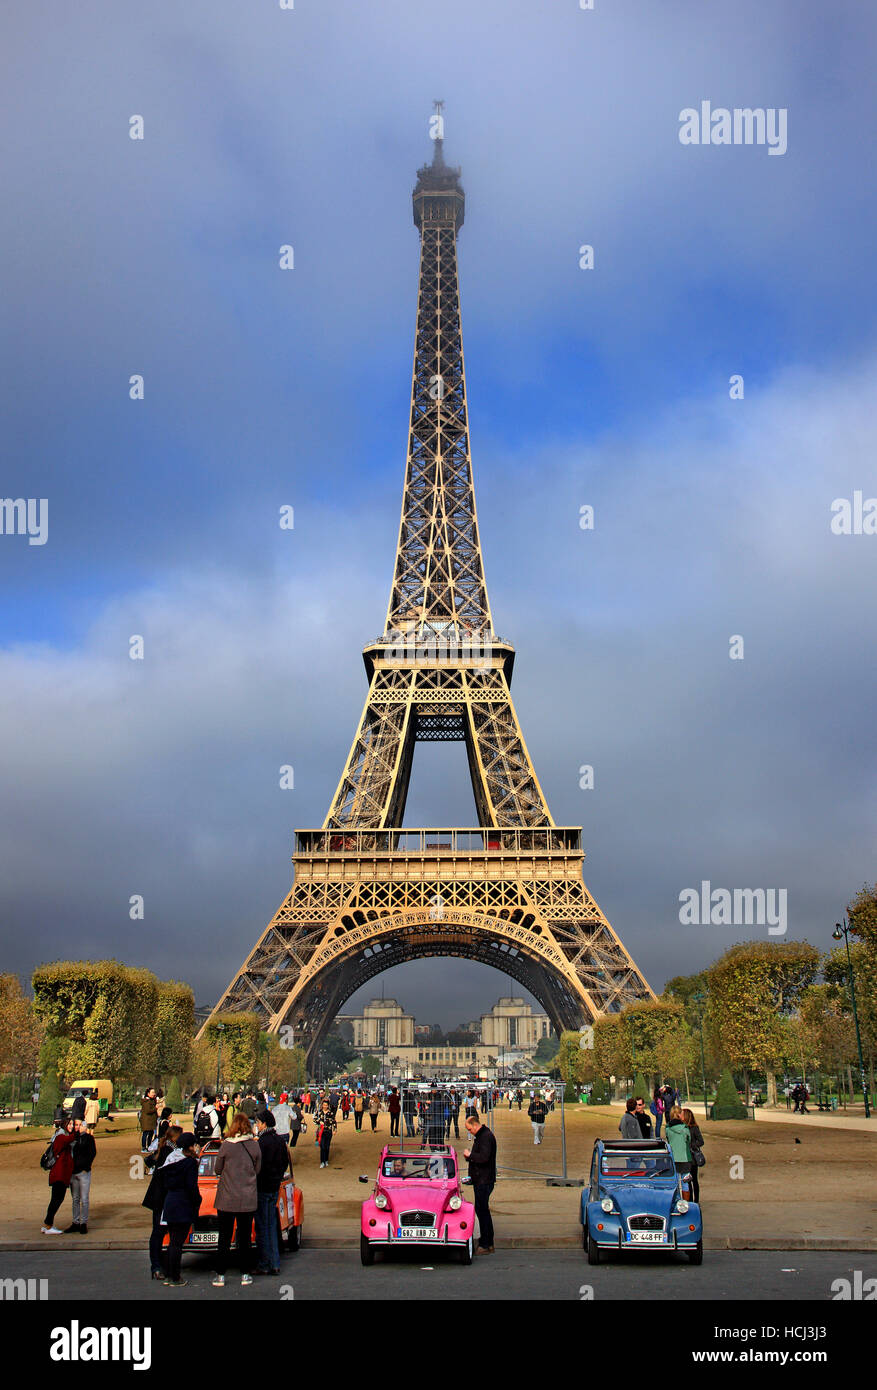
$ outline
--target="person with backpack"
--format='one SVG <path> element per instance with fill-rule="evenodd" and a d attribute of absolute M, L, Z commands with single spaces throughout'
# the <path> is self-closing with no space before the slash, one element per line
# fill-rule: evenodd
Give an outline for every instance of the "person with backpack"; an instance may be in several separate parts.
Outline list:
<path fill-rule="evenodd" d="M 215 1287 L 224 1287 L 233 1230 L 236 1226 L 236 1248 L 239 1255 L 242 1273 L 241 1282 L 243 1287 L 253 1283 L 248 1267 L 251 1247 L 252 1227 L 258 1207 L 257 1177 L 261 1167 L 262 1157 L 259 1146 L 252 1134 L 250 1121 L 243 1112 L 236 1117 L 214 1161 L 214 1171 L 219 1178 L 214 1203 L 218 1218 L 219 1240 L 216 1263 L 216 1273 L 212 1282 Z"/>
<path fill-rule="evenodd" d="M 353 1104 L 355 1127 L 356 1131 L 362 1132 L 362 1124 L 365 1107 L 365 1097 L 361 1089 L 358 1087 Z"/>
<path fill-rule="evenodd" d="M 189 1231 L 199 1212 L 202 1199 L 198 1184 L 198 1154 L 195 1136 L 190 1132 L 181 1132 L 177 1147 L 156 1175 L 162 1198 L 162 1217 L 169 1233 L 168 1258 L 168 1273 L 163 1282 L 166 1287 L 182 1287 L 189 1281 L 181 1278 L 181 1263 L 183 1247 Z"/>
<path fill-rule="evenodd" d="M 688 1108 L 682 1108 L 682 1120 L 688 1128 L 692 1161 L 690 1173 L 692 1186 L 693 1200 L 699 1204 L 699 1168 L 705 1165 L 706 1160 L 703 1154 L 704 1139 L 693 1112 Z"/>
<path fill-rule="evenodd" d="M 200 1145 L 210 1139 L 221 1139 L 221 1130 L 218 1114 L 212 1097 L 207 1097 L 203 1106 L 199 1112 L 195 1123 L 194 1136 Z"/>
<path fill-rule="evenodd" d="M 72 1233 L 87 1234 L 87 1226 L 89 1211 L 89 1200 L 92 1165 L 96 1156 L 96 1142 L 84 1120 L 74 1121 L 74 1131 L 71 1152 L 73 1160 L 73 1170 L 70 1181 L 70 1188 L 73 1208 L 72 1223 L 63 1233 Z"/>
<path fill-rule="evenodd" d="M 52 1139 L 40 1159 L 41 1167 L 48 1172 L 48 1180 L 50 1187 L 50 1198 L 45 1220 L 41 1228 L 41 1233 L 49 1235 L 62 1234 L 62 1230 L 54 1225 L 54 1218 L 63 1201 L 73 1174 L 73 1164 L 72 1147 L 74 1135 L 72 1119 L 63 1115 L 56 1123 L 56 1129 Z"/>
<path fill-rule="evenodd" d="M 372 1133 L 376 1131 L 378 1116 L 381 1110 L 381 1099 L 379 1093 L 376 1091 L 371 1094 L 368 1103 L 368 1110 L 370 1117 Z"/>
<path fill-rule="evenodd" d="M 141 1205 L 152 1212 L 152 1229 L 149 1241 L 151 1279 L 161 1279 L 165 1278 L 161 1265 L 161 1252 L 165 1228 L 161 1223 L 164 1195 L 158 1172 L 177 1150 L 177 1145 L 184 1131 L 180 1125 L 169 1125 L 154 1154 L 147 1154 L 145 1161 L 147 1167 L 153 1170 L 150 1182 Z"/>

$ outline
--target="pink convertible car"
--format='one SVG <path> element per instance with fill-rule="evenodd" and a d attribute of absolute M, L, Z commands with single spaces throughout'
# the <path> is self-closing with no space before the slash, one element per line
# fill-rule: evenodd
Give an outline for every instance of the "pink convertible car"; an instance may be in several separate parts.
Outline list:
<path fill-rule="evenodd" d="M 456 1250 L 462 1263 L 472 1262 L 475 1213 L 473 1204 L 463 1199 L 456 1151 L 452 1148 L 408 1153 L 384 1147 L 373 1192 L 362 1204 L 361 1223 L 361 1258 L 364 1265 L 373 1264 L 377 1247 L 425 1246 Z"/>

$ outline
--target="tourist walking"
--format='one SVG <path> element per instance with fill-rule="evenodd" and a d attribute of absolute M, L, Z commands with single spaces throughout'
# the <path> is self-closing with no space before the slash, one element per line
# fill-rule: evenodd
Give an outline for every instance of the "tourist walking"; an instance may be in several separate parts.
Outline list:
<path fill-rule="evenodd" d="M 670 1146 L 677 1173 L 690 1179 L 693 1162 L 689 1128 L 684 1122 L 682 1112 L 678 1106 L 674 1106 L 669 1113 L 666 1130 L 665 1137 Z"/>
<path fill-rule="evenodd" d="M 155 1089 L 151 1087 L 146 1090 L 142 1099 L 138 1118 L 141 1132 L 141 1152 L 145 1153 L 153 1139 L 157 1125 L 158 1113 Z"/>
<path fill-rule="evenodd" d="M 209 1139 L 220 1139 L 222 1135 L 218 1112 L 215 1103 L 214 1098 L 211 1094 L 205 1096 L 203 1104 L 195 1120 L 194 1127 L 194 1134 L 199 1143 L 203 1144 Z"/>
<path fill-rule="evenodd" d="M 626 1108 L 618 1127 L 623 1139 L 639 1139 L 643 1136 L 635 1113 L 637 1101 L 630 1096 L 626 1101 Z"/>
<path fill-rule="evenodd" d="M 271 1108 L 274 1120 L 277 1137 L 283 1142 L 284 1146 L 288 1145 L 291 1122 L 291 1108 L 287 1091 L 282 1091 L 278 1103 Z"/>
<path fill-rule="evenodd" d="M 693 1112 L 688 1108 L 682 1108 L 682 1118 L 689 1131 L 689 1135 L 691 1154 L 691 1178 L 693 1198 L 698 1204 L 700 1200 L 699 1181 L 699 1169 L 705 1165 L 706 1161 L 703 1151 L 704 1145 L 704 1139 L 697 1123 Z"/>
<path fill-rule="evenodd" d="M 152 1279 L 160 1279 L 164 1277 L 161 1264 L 161 1251 L 166 1227 L 161 1225 L 164 1194 L 158 1175 L 161 1168 L 177 1150 L 177 1144 L 184 1132 L 180 1125 L 170 1125 L 161 1140 L 155 1153 L 146 1155 L 145 1165 L 153 1170 L 150 1182 L 142 1202 L 143 1206 L 152 1212 L 152 1229 L 149 1241 L 150 1271 Z"/>
<path fill-rule="evenodd" d="M 365 1098 L 361 1090 L 358 1087 L 353 1103 L 355 1130 L 361 1132 L 362 1128 L 362 1123 L 365 1106 Z"/>
<path fill-rule="evenodd" d="M 464 1122 L 469 1120 L 470 1116 L 478 1116 L 478 1099 L 472 1087 L 470 1087 L 467 1091 L 464 1101 L 465 1112 L 464 1117 Z"/>
<path fill-rule="evenodd" d="M 257 1261 L 254 1273 L 261 1275 L 276 1275 L 280 1273 L 280 1256 L 278 1242 L 277 1202 L 281 1183 L 289 1165 L 289 1155 L 285 1140 L 276 1130 L 276 1114 L 267 1109 L 256 1114 L 256 1125 L 261 1164 L 257 1178 L 257 1208 L 256 1215 Z"/>
<path fill-rule="evenodd" d="M 375 1133 L 377 1126 L 377 1118 L 381 1108 L 381 1100 L 379 1094 L 375 1091 L 370 1095 L 368 1103 L 368 1109 L 371 1122 L 371 1130 Z"/>
<path fill-rule="evenodd" d="M 87 1234 L 87 1227 L 89 1212 L 89 1201 L 92 1165 L 96 1156 L 96 1142 L 84 1120 L 75 1122 L 73 1143 L 71 1149 L 73 1160 L 73 1171 L 70 1181 L 70 1189 L 73 1209 L 71 1225 L 67 1229 L 65 1233 Z"/>
<path fill-rule="evenodd" d="M 73 1173 L 73 1163 L 72 1146 L 74 1137 L 73 1121 L 65 1116 L 57 1125 L 51 1144 L 51 1165 L 48 1171 L 48 1180 L 50 1188 L 50 1198 L 44 1222 L 41 1228 L 43 1234 L 54 1235 L 63 1233 L 62 1229 L 55 1226 L 54 1219 L 68 1189 Z"/>
<path fill-rule="evenodd" d="M 305 1123 L 303 1119 L 301 1097 L 295 1097 L 290 1104 L 290 1120 L 289 1143 L 290 1149 L 294 1149 L 298 1141 L 299 1135 L 305 1131 Z"/>
<path fill-rule="evenodd" d="M 224 1287 L 233 1230 L 236 1226 L 236 1245 L 242 1272 L 241 1285 L 252 1284 L 252 1277 L 249 1271 L 252 1227 L 258 1205 L 257 1179 L 261 1164 L 261 1150 L 252 1135 L 250 1121 L 243 1112 L 236 1117 L 215 1158 L 214 1171 L 219 1178 L 214 1203 L 218 1218 L 218 1246 L 214 1287 Z"/>
<path fill-rule="evenodd" d="M 329 1167 L 329 1155 L 332 1138 L 337 1128 L 337 1122 L 332 1114 L 328 1102 L 324 1100 L 316 1120 L 317 1134 L 317 1139 L 320 1149 L 320 1168 L 324 1169 Z"/>
<path fill-rule="evenodd" d="M 465 1148 L 463 1157 L 468 1160 L 475 1210 L 479 1225 L 479 1237 L 478 1254 L 494 1253 L 494 1229 L 488 1202 L 496 1180 L 496 1140 L 492 1131 L 480 1121 L 477 1112 L 466 1116 L 465 1127 L 473 1142 L 470 1148 Z"/>
<path fill-rule="evenodd" d="M 546 1101 L 541 1098 L 537 1091 L 531 1100 L 528 1110 L 528 1115 L 532 1124 L 534 1136 L 534 1146 L 542 1143 L 548 1109 Z"/>
<path fill-rule="evenodd" d="M 351 1100 L 349 1092 L 346 1087 L 342 1094 L 340 1105 L 342 1113 L 342 1121 L 346 1122 L 349 1117 L 351 1106 Z"/>
<path fill-rule="evenodd" d="M 202 1200 L 198 1185 L 198 1150 L 194 1133 L 181 1131 L 177 1147 L 156 1175 L 163 1198 L 163 1218 L 168 1231 L 168 1272 L 162 1283 L 167 1287 L 182 1287 L 189 1281 L 181 1278 L 181 1264 L 183 1247 L 190 1228 L 198 1215 Z"/>
<path fill-rule="evenodd" d="M 389 1095 L 387 1103 L 387 1107 L 390 1117 L 390 1137 L 399 1137 L 401 1106 L 401 1102 L 398 1091 L 397 1086 L 392 1086 Z"/>

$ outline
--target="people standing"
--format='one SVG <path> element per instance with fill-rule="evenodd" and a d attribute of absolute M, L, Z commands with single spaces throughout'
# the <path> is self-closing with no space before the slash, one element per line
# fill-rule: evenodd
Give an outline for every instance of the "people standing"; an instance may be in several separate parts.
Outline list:
<path fill-rule="evenodd" d="M 397 1086 L 391 1086 L 390 1093 L 388 1099 L 387 1106 L 390 1117 L 390 1137 L 399 1137 L 401 1108 L 401 1102 L 398 1091 Z"/>
<path fill-rule="evenodd" d="M 158 1111 L 155 1089 L 149 1086 L 142 1099 L 139 1114 L 139 1121 L 141 1133 L 141 1152 L 145 1153 L 153 1139 L 157 1125 Z"/>
<path fill-rule="evenodd" d="M 546 1102 L 540 1097 L 539 1093 L 535 1092 L 528 1108 L 528 1115 L 532 1124 L 534 1136 L 534 1146 L 542 1143 L 548 1108 Z"/>
<path fill-rule="evenodd" d="M 629 1097 L 626 1101 L 626 1108 L 618 1127 L 623 1139 L 639 1139 L 643 1136 L 635 1114 L 636 1102 L 635 1098 Z"/>
<path fill-rule="evenodd" d="M 183 1247 L 190 1228 L 198 1215 L 202 1199 L 198 1184 L 198 1152 L 194 1133 L 181 1131 L 177 1147 L 170 1156 L 174 1161 L 166 1161 L 156 1175 L 159 1189 L 163 1197 L 163 1218 L 167 1226 L 169 1239 L 168 1252 L 168 1272 L 162 1283 L 167 1287 L 182 1287 L 189 1281 L 181 1278 L 181 1263 Z"/>
<path fill-rule="evenodd" d="M 518 1087 L 515 1093 L 515 1097 L 518 1107 L 519 1112 L 521 1111 L 523 1099 L 524 1099 L 524 1093 L 522 1088 Z"/>
<path fill-rule="evenodd" d="M 96 1156 L 96 1142 L 84 1120 L 75 1121 L 73 1142 L 71 1149 L 73 1160 L 73 1170 L 70 1182 L 70 1187 L 73 1211 L 71 1225 L 67 1228 L 65 1234 L 74 1232 L 86 1235 L 89 1212 L 89 1200 L 91 1177 L 91 1168 Z"/>
<path fill-rule="evenodd" d="M 54 1225 L 54 1219 L 68 1189 L 73 1173 L 73 1162 L 72 1147 L 74 1136 L 72 1119 L 65 1117 L 57 1125 L 51 1144 L 52 1162 L 48 1172 L 48 1180 L 50 1188 L 50 1199 L 41 1232 L 48 1235 L 63 1234 L 62 1230 Z"/>
<path fill-rule="evenodd" d="M 653 1097 L 649 1109 L 655 1120 L 655 1139 L 659 1140 L 661 1136 L 661 1129 L 664 1119 L 664 1099 L 660 1088 L 656 1086 L 653 1092 Z"/>
<path fill-rule="evenodd" d="M 170 1125 L 161 1140 L 155 1153 L 147 1155 L 145 1160 L 146 1166 L 153 1169 L 152 1177 L 142 1202 L 143 1206 L 152 1212 L 152 1230 L 149 1243 L 151 1278 L 160 1280 L 164 1277 L 161 1265 L 161 1252 L 165 1228 L 161 1224 L 164 1196 L 162 1185 L 158 1178 L 159 1171 L 177 1150 L 177 1144 L 183 1133 L 182 1127 L 178 1125 Z"/>
<path fill-rule="evenodd" d="M 236 1248 L 239 1255 L 242 1272 L 241 1286 L 252 1284 L 252 1277 L 248 1270 L 252 1227 L 258 1205 L 257 1179 L 261 1164 L 261 1150 L 252 1135 L 250 1121 L 243 1112 L 236 1117 L 215 1158 L 214 1171 L 219 1178 L 214 1203 L 217 1212 L 219 1241 L 213 1286 L 224 1287 L 233 1230 L 236 1226 Z"/>
<path fill-rule="evenodd" d="M 261 1164 L 257 1179 L 257 1208 L 256 1215 L 257 1261 L 254 1273 L 261 1275 L 276 1275 L 280 1273 L 280 1259 L 278 1236 L 277 1202 L 281 1183 L 289 1165 L 289 1155 L 285 1141 L 276 1131 L 276 1115 L 267 1109 L 258 1113 L 255 1120 L 261 1157 Z"/>
<path fill-rule="evenodd" d="M 317 1139 L 320 1149 L 320 1168 L 324 1169 L 329 1167 L 329 1156 L 332 1137 L 337 1127 L 337 1123 L 332 1113 L 328 1102 L 324 1100 L 317 1118 Z M 360 1128 L 361 1126 L 361 1113 L 360 1115 Z"/>
<path fill-rule="evenodd" d="M 641 1137 L 645 1139 L 651 1139 L 652 1135 L 652 1121 L 648 1113 L 645 1108 L 645 1102 L 643 1097 L 637 1097 L 635 1105 L 634 1114 L 640 1130 Z"/>
<path fill-rule="evenodd" d="M 406 1137 L 413 1137 L 415 1133 L 416 1103 L 416 1095 L 410 1086 L 403 1092 L 402 1105 L 402 1112 L 404 1117 L 406 1128 Z"/>
<path fill-rule="evenodd" d="M 678 1106 L 674 1106 L 669 1113 L 665 1136 L 670 1147 L 677 1173 L 684 1177 L 688 1176 L 690 1182 L 690 1176 L 693 1163 L 689 1128 L 684 1122 L 682 1112 Z"/>
<path fill-rule="evenodd" d="M 207 1095 L 195 1121 L 194 1132 L 197 1140 L 202 1143 L 209 1139 L 220 1139 L 222 1135 L 217 1109 L 212 1095 Z"/>
<path fill-rule="evenodd" d="M 494 1229 L 488 1202 L 496 1180 L 496 1140 L 492 1131 L 480 1121 L 477 1112 L 466 1116 L 465 1127 L 473 1141 L 471 1147 L 464 1150 L 464 1156 L 468 1161 L 476 1215 L 479 1223 L 478 1254 L 494 1253 Z"/>
<path fill-rule="evenodd" d="M 473 1088 L 470 1087 L 467 1091 L 464 1102 L 465 1111 L 464 1118 L 464 1122 L 467 1122 L 470 1116 L 478 1117 L 478 1099 Z"/>
<path fill-rule="evenodd" d="M 461 1105 L 461 1099 L 455 1087 L 452 1087 L 448 1095 L 448 1112 L 446 1137 L 450 1139 L 450 1133 L 451 1125 L 453 1124 L 456 1139 L 459 1139 L 459 1116 Z"/>
<path fill-rule="evenodd" d="M 693 1112 L 688 1108 L 682 1108 L 682 1118 L 689 1131 L 689 1135 L 691 1154 L 691 1177 L 693 1197 L 694 1201 L 699 1203 L 700 1199 L 699 1188 L 699 1168 L 705 1165 L 706 1160 L 703 1154 L 704 1139 L 697 1123 Z"/>
<path fill-rule="evenodd" d="M 341 1099 L 340 1106 L 342 1113 L 342 1121 L 346 1122 L 349 1117 L 351 1106 L 351 1101 L 348 1089 L 345 1086 Z"/>

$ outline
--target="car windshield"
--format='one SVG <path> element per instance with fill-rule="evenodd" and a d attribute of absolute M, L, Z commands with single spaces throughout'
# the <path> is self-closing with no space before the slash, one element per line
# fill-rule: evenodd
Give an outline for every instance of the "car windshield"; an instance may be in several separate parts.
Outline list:
<path fill-rule="evenodd" d="M 445 1155 L 433 1154 L 429 1155 L 398 1155 L 385 1158 L 382 1165 L 382 1176 L 386 1178 L 416 1178 L 430 1180 L 444 1180 L 454 1178 L 456 1174 L 456 1166 L 453 1159 Z"/>
<path fill-rule="evenodd" d="M 619 1178 L 643 1177 L 648 1178 L 671 1176 L 675 1177 L 676 1173 L 674 1161 L 669 1153 L 626 1153 L 616 1152 L 604 1153 L 601 1162 L 601 1175 Z"/>

